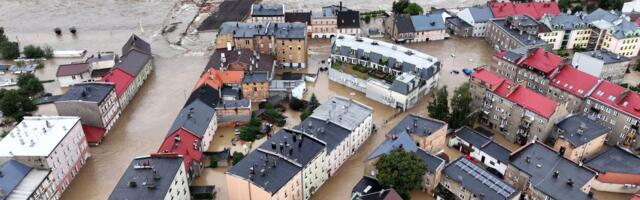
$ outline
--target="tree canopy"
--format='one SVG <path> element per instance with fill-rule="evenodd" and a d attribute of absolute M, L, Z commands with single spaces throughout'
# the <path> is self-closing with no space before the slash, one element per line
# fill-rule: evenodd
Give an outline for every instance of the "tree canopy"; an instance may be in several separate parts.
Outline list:
<path fill-rule="evenodd" d="M 392 9 L 395 14 L 402 14 L 417 15 L 422 13 L 423 12 L 423 8 L 419 5 L 415 3 L 410 3 L 409 1 L 405 0 L 401 0 L 399 1 L 394 1 L 392 5 Z"/>
<path fill-rule="evenodd" d="M 0 109 L 6 117 L 8 116 L 14 119 L 18 122 L 22 120 L 24 116 L 28 116 L 33 111 L 37 109 L 37 108 L 30 99 L 22 94 L 16 90 L 0 90 Z"/>
<path fill-rule="evenodd" d="M 7 59 L 14 59 L 19 57 L 20 55 L 19 46 L 17 42 L 13 42 L 9 41 L 8 37 L 6 37 L 4 30 L 1 26 L 0 28 L 0 58 Z"/>
<path fill-rule="evenodd" d="M 447 88 L 448 87 L 444 86 L 441 88 L 436 90 L 434 96 L 434 97 L 429 103 L 427 107 L 429 114 L 430 117 L 436 119 L 444 121 L 448 121 L 449 116 L 448 95 Z"/>
<path fill-rule="evenodd" d="M 449 123 L 449 127 L 455 129 L 459 128 L 466 125 L 472 125 L 475 121 L 475 116 L 471 116 L 473 111 L 471 106 L 473 99 L 470 89 L 470 83 L 466 82 L 455 90 L 451 103 L 452 111 L 450 115 Z"/>
<path fill-rule="evenodd" d="M 19 91 L 29 96 L 32 96 L 40 93 L 44 91 L 44 89 L 43 85 L 40 81 L 35 75 L 31 74 L 22 74 L 18 76 L 17 81 L 17 86 L 19 87 Z"/>
<path fill-rule="evenodd" d="M 254 115 L 253 114 L 252 118 L 248 124 L 244 125 L 239 128 L 239 138 L 245 141 L 253 141 L 257 139 L 262 133 L 260 129 L 262 124 L 262 123 L 261 119 L 260 119 Z"/>
<path fill-rule="evenodd" d="M 393 188 L 405 199 L 409 199 L 409 192 L 419 188 L 423 180 L 423 177 L 426 172 L 426 166 L 420 157 L 414 152 L 407 152 L 401 148 L 393 151 L 387 155 L 382 155 L 375 165 L 378 175 L 376 176 L 382 185 Z"/>
<path fill-rule="evenodd" d="M 305 119 L 311 115 L 316 108 L 320 106 L 320 104 L 315 94 L 312 94 L 312 95 L 308 104 L 304 109 L 300 116 L 301 121 Z"/>

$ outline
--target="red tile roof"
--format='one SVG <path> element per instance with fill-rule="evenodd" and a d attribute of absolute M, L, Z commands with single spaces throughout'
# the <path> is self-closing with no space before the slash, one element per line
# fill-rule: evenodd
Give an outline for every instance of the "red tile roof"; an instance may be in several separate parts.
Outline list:
<path fill-rule="evenodd" d="M 244 76 L 244 71 L 233 71 L 229 70 L 227 71 L 220 71 L 214 68 L 209 68 L 206 72 L 202 74 L 200 78 L 195 85 L 194 90 L 201 87 L 204 83 L 212 87 L 217 89 L 221 88 L 223 84 L 240 84 Z"/>
<path fill-rule="evenodd" d="M 132 76 L 132 75 L 125 71 L 119 68 L 113 68 L 109 73 L 102 78 L 102 81 L 114 83 L 115 87 L 115 90 L 118 97 L 121 97 L 128 87 L 133 81 L 136 78 Z"/>
<path fill-rule="evenodd" d="M 622 111 L 636 118 L 640 118 L 640 94 L 608 81 L 602 81 L 595 90 L 591 93 L 590 97 L 600 102 L 618 110 L 618 111 Z"/>
<path fill-rule="evenodd" d="M 78 75 L 89 71 L 90 68 L 88 63 L 74 63 L 72 64 L 68 64 L 60 65 L 57 70 L 56 77 Z"/>
<path fill-rule="evenodd" d="M 82 128 L 88 143 L 93 144 L 99 143 L 100 141 L 104 136 L 106 130 L 102 128 L 92 126 L 88 125 L 82 125 Z"/>
<path fill-rule="evenodd" d="M 566 65 L 554 76 L 551 82 L 551 85 L 557 88 L 559 88 L 570 93 L 579 97 L 586 97 L 591 89 L 595 87 L 598 83 L 598 78 L 577 69 L 569 65 Z"/>
<path fill-rule="evenodd" d="M 182 128 L 180 128 L 173 133 L 168 135 L 162 143 L 158 153 L 175 153 L 183 156 L 184 160 L 185 168 L 189 169 L 190 165 L 195 161 L 200 161 L 202 157 L 202 152 L 198 151 L 194 146 L 194 144 L 199 145 L 198 137 L 194 134 Z M 178 137 L 180 139 L 175 139 Z"/>
<path fill-rule="evenodd" d="M 640 18 L 638 18 L 634 21 L 636 25 L 640 26 Z"/>
<path fill-rule="evenodd" d="M 505 98 L 510 100 L 526 109 L 531 111 L 548 119 L 555 111 L 556 105 L 556 101 L 544 96 L 521 85 L 514 85 L 511 81 L 483 68 L 481 68 L 474 71 L 471 76 L 472 81 L 477 82 L 483 82 L 494 93 Z"/>
<path fill-rule="evenodd" d="M 553 70 L 557 68 L 561 65 L 563 61 L 562 57 L 559 56 L 549 52 L 547 52 L 542 49 L 538 48 L 532 53 L 528 56 L 526 58 L 522 64 L 525 64 L 543 72 L 550 74 Z"/>
<path fill-rule="evenodd" d="M 556 2 L 534 2 L 524 3 L 502 2 L 494 2 L 489 4 L 490 8 L 494 14 L 495 18 L 503 18 L 508 16 L 525 14 L 537 20 L 540 20 L 544 14 L 548 13 L 554 15 L 560 15 L 560 10 Z"/>

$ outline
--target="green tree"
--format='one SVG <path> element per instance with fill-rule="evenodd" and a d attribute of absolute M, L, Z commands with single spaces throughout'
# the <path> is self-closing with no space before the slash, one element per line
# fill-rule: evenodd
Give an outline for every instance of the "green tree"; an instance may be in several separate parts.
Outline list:
<path fill-rule="evenodd" d="M 30 112 L 36 110 L 37 108 L 29 98 L 25 96 L 21 93 L 16 90 L 2 90 L 0 100 L 0 111 L 2 111 L 5 116 L 11 117 L 17 121 L 21 121 L 24 116 L 30 115 Z"/>
<path fill-rule="evenodd" d="M 300 117 L 301 121 L 302 121 L 309 117 L 312 113 L 312 111 L 308 109 L 305 109 L 300 115 Z"/>
<path fill-rule="evenodd" d="M 35 75 L 31 74 L 20 74 L 22 75 L 18 76 L 17 83 L 18 88 L 19 86 L 19 91 L 29 96 L 33 96 L 38 94 L 44 91 L 44 89 L 43 85 L 40 81 Z"/>
<path fill-rule="evenodd" d="M 304 101 L 294 97 L 289 101 L 289 108 L 294 110 L 297 111 L 301 111 L 303 110 L 305 106 L 305 102 Z"/>
<path fill-rule="evenodd" d="M 427 107 L 429 114 L 430 117 L 436 119 L 444 121 L 448 121 L 449 116 L 448 95 L 447 88 L 448 87 L 444 86 L 443 87 L 435 91 L 434 97 L 429 103 Z"/>
<path fill-rule="evenodd" d="M 559 8 L 564 12 L 565 11 L 569 9 L 570 9 L 570 1 L 568 0 L 559 0 L 558 3 Z"/>
<path fill-rule="evenodd" d="M 603 0 L 599 1 L 599 7 L 603 9 L 610 10 L 621 10 L 625 1 L 626 0 Z"/>
<path fill-rule="evenodd" d="M 406 0 L 401 0 L 399 1 L 394 1 L 392 4 L 392 11 L 396 14 L 403 14 L 404 11 L 407 6 L 408 6 L 409 2 Z"/>
<path fill-rule="evenodd" d="M 403 13 L 405 14 L 414 15 L 418 15 L 424 12 L 421 6 L 415 3 L 409 3 L 405 9 L 404 7 Z"/>
<path fill-rule="evenodd" d="M 470 85 L 468 81 L 455 90 L 451 102 L 452 111 L 450 116 L 449 123 L 449 127 L 455 129 L 459 128 L 466 125 L 472 125 L 475 121 L 475 117 L 471 116 L 473 111 L 471 106 L 473 98 L 470 89 Z"/>
<path fill-rule="evenodd" d="M 376 169 L 378 173 L 377 177 L 381 184 L 387 187 L 392 187 L 405 199 L 409 199 L 409 192 L 419 188 L 423 180 L 423 177 L 426 172 L 426 167 L 424 163 L 416 153 L 412 152 L 407 152 L 401 148 L 398 150 L 393 150 L 390 154 L 381 156 L 375 165 Z"/>
<path fill-rule="evenodd" d="M 238 152 L 234 152 L 232 155 L 232 164 L 234 165 L 241 161 L 243 159 L 245 155 L 242 153 Z"/>
<path fill-rule="evenodd" d="M 219 167 L 218 166 L 218 157 L 216 156 L 211 156 L 209 157 L 210 159 L 210 166 L 208 167 L 213 168 Z"/>
<path fill-rule="evenodd" d="M 315 94 L 311 94 L 313 95 L 310 97 L 309 105 L 308 106 L 312 108 L 314 111 L 319 105 L 320 107 L 320 104 Z"/>
<path fill-rule="evenodd" d="M 262 124 L 262 121 L 258 118 L 254 116 L 252 116 L 252 118 L 249 123 L 239 128 L 240 136 L 239 134 L 240 139 L 241 139 L 245 141 L 252 141 L 256 140 L 261 133 L 260 128 Z"/>
<path fill-rule="evenodd" d="M 19 46 L 17 42 L 13 42 L 9 41 L 8 37 L 6 37 L 4 30 L 1 26 L 0 28 L 0 58 L 9 59 L 14 59 L 19 57 L 20 55 Z"/>
<path fill-rule="evenodd" d="M 45 53 L 43 49 L 40 47 L 32 45 L 28 45 L 24 47 L 23 52 L 26 58 L 41 58 L 45 57 Z"/>

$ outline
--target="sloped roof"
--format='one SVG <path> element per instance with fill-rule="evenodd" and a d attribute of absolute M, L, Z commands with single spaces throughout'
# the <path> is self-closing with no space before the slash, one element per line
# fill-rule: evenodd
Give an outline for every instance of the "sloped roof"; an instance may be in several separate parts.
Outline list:
<path fill-rule="evenodd" d="M 114 88 L 114 84 L 110 83 L 102 83 L 95 82 L 91 83 L 83 83 L 72 85 L 71 87 L 65 94 L 61 95 L 58 101 L 88 101 L 100 103 L 105 99 Z"/>
<path fill-rule="evenodd" d="M 430 14 L 428 15 L 419 15 L 411 16 L 411 21 L 413 25 L 416 32 L 427 31 L 436 30 L 440 30 L 445 29 L 445 26 L 444 21 L 441 14 L 440 15 L 436 14 Z"/>
<path fill-rule="evenodd" d="M 152 57 L 150 55 L 146 54 L 140 50 L 134 49 L 120 59 L 121 63 L 117 63 L 115 68 L 120 68 L 126 71 L 130 74 L 136 76 L 140 73 L 146 64 L 150 61 Z"/>
<path fill-rule="evenodd" d="M 597 171 L 601 173 L 606 173 L 610 172 L 630 174 L 640 175 L 640 158 L 629 151 L 622 148 L 618 146 L 607 146 L 607 149 L 593 157 L 586 160 L 585 163 L 586 166 Z"/>
<path fill-rule="evenodd" d="M 11 160 L 5 162 L 0 165 L 0 171 L 3 176 L 0 176 L 0 189 L 3 193 L 0 196 L 0 200 L 5 200 L 6 197 L 11 194 L 27 175 L 32 168 L 15 160 L 11 159 Z"/>
<path fill-rule="evenodd" d="M 258 17 L 265 16 L 284 16 L 284 6 L 281 4 L 252 4 L 252 11 L 251 15 L 254 16 Z"/>
<path fill-rule="evenodd" d="M 408 115 L 403 119 L 392 129 L 391 128 L 390 134 L 399 134 L 404 131 L 408 130 L 409 134 L 414 134 L 422 136 L 429 136 L 434 132 L 448 125 L 447 123 L 442 121 L 430 118 L 420 116 L 412 113 Z"/>
<path fill-rule="evenodd" d="M 550 52 L 546 52 L 544 49 L 538 48 L 526 57 L 522 64 L 530 66 L 547 74 L 549 74 L 563 63 L 563 58 Z"/>
<path fill-rule="evenodd" d="M 359 11 L 349 10 L 345 10 L 347 11 L 338 11 L 337 16 L 337 24 L 338 28 L 359 28 L 360 26 L 360 18 Z"/>
<path fill-rule="evenodd" d="M 207 85 L 204 85 L 194 90 L 186 101 L 185 106 L 189 105 L 192 102 L 198 99 L 199 100 L 203 102 L 207 105 L 213 108 L 215 108 L 218 104 L 220 100 L 221 100 L 219 91 Z"/>
<path fill-rule="evenodd" d="M 505 181 L 496 177 L 492 174 L 463 157 L 460 157 L 446 166 L 444 170 L 444 175 L 457 182 L 465 188 L 466 190 L 479 197 L 482 196 L 484 199 L 501 200 L 511 199 L 520 192 L 514 187 L 510 185 Z"/>
<path fill-rule="evenodd" d="M 405 151 L 410 152 L 417 152 L 418 148 L 406 131 L 391 136 L 391 138 L 386 140 L 375 149 L 366 159 L 368 160 L 374 159 L 387 154 L 391 153 L 391 151 L 396 150 L 401 148 Z"/>
<path fill-rule="evenodd" d="M 215 109 L 209 106 L 205 103 L 198 99 L 196 99 L 182 109 L 174 121 L 169 131 L 169 135 L 180 128 L 184 128 L 197 136 L 201 139 L 203 138 L 208 128 L 211 121 L 215 117 Z"/>
<path fill-rule="evenodd" d="M 596 86 L 599 82 L 598 78 L 579 70 L 567 65 L 561 68 L 557 74 L 552 78 L 550 84 L 555 87 L 561 89 L 579 97 L 585 97 L 589 95 L 590 90 Z"/>
<path fill-rule="evenodd" d="M 596 121 L 590 119 L 583 115 L 575 115 L 567 118 L 559 122 L 556 126 L 562 130 L 561 137 L 565 139 L 571 143 L 574 147 L 578 147 L 583 145 L 591 141 L 596 138 L 606 134 L 612 130 Z"/>
<path fill-rule="evenodd" d="M 517 15 L 527 15 L 537 20 L 541 19 L 544 14 L 557 15 L 561 13 L 559 8 L 557 2 L 525 2 L 521 3 L 511 2 L 490 2 L 489 5 L 495 18 L 503 18 L 508 16 Z"/>
<path fill-rule="evenodd" d="M 136 35 L 132 34 L 126 43 L 123 45 L 121 55 L 126 55 L 132 50 L 137 50 L 145 54 L 150 55 L 151 55 L 151 45 Z"/>
<path fill-rule="evenodd" d="M 73 64 L 68 64 L 60 65 L 56 73 L 56 77 L 66 76 L 77 75 L 84 73 L 89 72 L 89 64 L 85 63 L 71 63 Z"/>
<path fill-rule="evenodd" d="M 299 130 L 284 128 L 275 133 L 269 139 L 259 146 L 260 150 L 272 153 L 288 159 L 302 166 L 305 166 L 321 152 L 326 146 L 324 142 L 308 135 Z"/>
<path fill-rule="evenodd" d="M 200 138 L 196 135 L 189 131 L 181 128 L 168 135 L 165 138 L 158 151 L 158 153 L 172 153 L 177 154 L 183 156 L 184 160 L 185 169 L 189 169 L 192 163 L 195 162 L 200 161 L 202 157 L 202 152 L 196 149 L 194 144 L 200 141 Z"/>
<path fill-rule="evenodd" d="M 507 98 L 515 102 L 524 107 L 528 110 L 530 110 L 548 119 L 555 111 L 556 106 L 557 102 L 545 96 L 531 90 L 525 87 L 526 86 L 519 85 L 514 91 L 509 94 Z"/>
<path fill-rule="evenodd" d="M 246 156 L 239 162 L 230 168 L 227 172 L 228 173 L 246 180 L 272 194 L 277 192 L 297 174 L 302 170 L 302 167 L 291 162 L 277 155 L 259 150 L 254 150 Z M 265 163 L 265 157 L 269 166 L 263 168 L 261 163 Z M 264 168 L 264 176 L 260 173 Z M 253 171 L 249 170 L 253 167 L 255 167 Z M 250 173 L 256 174 L 254 176 Z M 275 163 L 275 166 L 271 165 Z"/>
<path fill-rule="evenodd" d="M 468 8 L 471 15 L 475 23 L 483 23 L 488 21 L 493 18 L 494 18 L 493 12 L 491 10 L 487 5 L 483 5 L 479 6 L 476 6 Z"/>
<path fill-rule="evenodd" d="M 164 199 L 174 180 L 173 179 L 176 175 L 182 166 L 183 158 L 178 156 L 164 156 L 153 155 L 135 158 L 134 158 L 121 177 L 110 195 L 108 200 L 137 199 L 141 200 L 148 199 Z M 150 189 L 142 184 L 147 181 L 152 182 L 156 189 Z M 161 177 L 158 179 L 153 179 L 153 170 Z M 131 187 L 129 182 L 136 182 L 137 187 Z M 138 167 L 147 164 L 151 167 L 145 168 Z"/>
<path fill-rule="evenodd" d="M 115 68 L 112 70 L 101 79 L 103 80 L 101 81 L 114 83 L 115 87 L 115 90 L 118 97 L 121 97 L 135 78 L 130 74 L 123 70 L 119 68 Z"/>

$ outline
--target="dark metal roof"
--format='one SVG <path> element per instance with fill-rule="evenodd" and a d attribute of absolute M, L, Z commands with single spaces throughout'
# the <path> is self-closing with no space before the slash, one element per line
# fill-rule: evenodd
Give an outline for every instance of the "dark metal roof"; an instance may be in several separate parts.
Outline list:
<path fill-rule="evenodd" d="M 306 25 L 311 25 L 311 17 L 312 13 L 310 12 L 286 12 L 285 15 L 285 22 L 291 23 L 292 22 L 300 22 L 308 24 Z"/>
<path fill-rule="evenodd" d="M 0 176 L 0 190 L 2 193 L 0 196 L 0 200 L 5 200 L 22 181 L 28 174 L 32 168 L 15 160 L 11 159 L 11 160 L 5 162 L 0 165 L 0 173 L 2 173 L 2 176 Z"/>
<path fill-rule="evenodd" d="M 145 157 L 135 158 L 127 168 L 109 197 L 110 200 L 123 200 L 128 199 L 149 200 L 164 199 L 175 178 L 183 163 L 183 158 L 176 156 L 172 157 L 168 156 L 162 157 L 152 156 L 150 157 Z M 137 166 L 142 166 L 146 161 L 152 167 L 146 168 L 135 167 Z M 145 182 L 153 184 L 154 188 L 152 189 L 145 185 L 144 184 Z M 159 179 L 154 179 L 154 170 L 158 176 L 159 174 Z M 135 182 L 136 187 L 131 187 L 131 182 Z"/>
<path fill-rule="evenodd" d="M 250 100 L 246 99 L 243 99 L 239 100 L 224 100 L 219 102 L 217 108 L 246 108 L 250 107 Z"/>
<path fill-rule="evenodd" d="M 400 16 L 396 16 L 395 20 L 396 26 L 398 30 L 396 31 L 399 33 L 408 33 L 415 32 L 415 30 L 410 16 L 406 15 L 402 15 Z"/>
<path fill-rule="evenodd" d="M 144 67 L 151 59 L 152 57 L 148 54 L 146 54 L 139 50 L 136 49 L 132 50 L 127 54 L 121 57 L 120 61 L 122 62 L 116 64 L 116 67 L 122 69 L 135 77 L 137 76 Z"/>
<path fill-rule="evenodd" d="M 590 159 L 586 160 L 585 165 L 590 168 L 595 170 L 601 173 L 614 172 L 619 173 L 636 174 L 636 175 L 640 174 L 640 157 L 620 147 L 616 146 L 608 146 L 606 150 Z"/>
<path fill-rule="evenodd" d="M 337 125 L 330 121 L 329 122 L 312 117 L 309 117 L 293 128 L 299 130 L 318 138 L 326 143 L 327 149 L 327 154 L 333 151 L 337 145 L 341 143 L 351 132 L 343 127 Z"/>
<path fill-rule="evenodd" d="M 281 4 L 253 4 L 252 7 L 252 16 L 256 17 L 267 16 L 284 16 L 284 6 Z"/>
<path fill-rule="evenodd" d="M 492 141 L 487 144 L 481 148 L 482 151 L 493 157 L 503 163 L 509 163 L 509 159 L 510 155 L 512 152 L 508 149 L 495 142 Z"/>
<path fill-rule="evenodd" d="M 254 150 L 246 156 L 239 162 L 229 169 L 227 173 L 234 175 L 251 182 L 255 185 L 262 188 L 266 191 L 272 194 L 276 193 L 298 173 L 303 169 L 299 166 L 284 159 L 277 155 L 264 152 L 260 150 Z M 266 166 L 262 165 L 266 162 Z"/>
<path fill-rule="evenodd" d="M 294 162 L 302 166 L 305 166 L 323 150 L 325 146 L 324 142 L 312 137 L 297 130 L 285 128 L 280 130 L 269 139 L 262 144 L 259 148 L 264 151 L 274 154 L 277 154 Z"/>
<path fill-rule="evenodd" d="M 264 54 L 258 53 L 248 49 L 238 49 L 234 50 L 220 49 L 216 49 L 210 58 L 207 65 L 207 69 L 212 67 L 216 69 L 220 69 L 221 67 L 228 68 L 228 70 L 245 71 L 249 71 L 250 67 L 252 67 L 254 72 L 258 72 L 262 71 L 265 72 L 272 73 L 273 70 L 275 57 L 269 54 Z M 241 68 L 230 68 L 229 64 L 234 64 L 233 67 L 243 67 Z M 222 57 L 223 53 L 225 58 L 225 62 L 222 62 Z M 255 60 L 256 64 L 252 65 L 252 60 Z"/>
<path fill-rule="evenodd" d="M 427 166 L 427 171 L 431 172 L 433 174 L 436 172 L 437 168 L 438 168 L 443 165 L 444 165 L 445 161 L 441 158 L 437 156 L 430 154 L 425 151 L 419 148 L 417 152 L 416 150 L 416 154 L 424 161 L 426 168 Z"/>
<path fill-rule="evenodd" d="M 410 152 L 414 152 L 418 151 L 418 148 L 406 131 L 404 131 L 399 134 L 393 135 L 392 138 L 386 140 L 382 143 L 371 153 L 369 155 L 366 160 L 371 160 L 390 153 L 395 150 L 402 148 L 405 151 Z"/>
<path fill-rule="evenodd" d="M 440 12 L 435 12 L 437 13 L 433 13 L 426 15 L 417 15 L 411 16 L 411 20 L 415 31 L 418 32 L 426 31 L 441 30 L 445 29 L 445 23 L 442 14 L 444 13 Z"/>
<path fill-rule="evenodd" d="M 517 189 L 507 183 L 503 180 L 488 172 L 484 169 L 476 165 L 464 157 L 460 157 L 448 165 L 444 170 L 444 175 L 457 182 L 466 190 L 478 197 L 482 199 L 500 200 L 501 199 L 511 199 L 519 193 Z"/>
<path fill-rule="evenodd" d="M 427 136 L 443 127 L 447 124 L 441 121 L 429 118 L 423 117 L 413 114 L 408 115 L 395 126 L 390 132 L 392 134 L 398 134 L 406 130 L 411 134 L 414 134 L 422 136 Z"/>
<path fill-rule="evenodd" d="M 554 199 L 590 199 L 586 193 L 582 192 L 581 188 L 597 174 L 563 157 L 549 147 L 537 142 L 534 143 L 530 143 L 526 146 L 522 148 L 510 157 L 510 167 L 515 167 L 519 170 L 529 175 L 529 181 L 532 187 Z M 573 182 L 573 187 L 567 184 L 570 178 Z M 558 178 L 553 175 L 555 171 L 559 172 Z"/>
<path fill-rule="evenodd" d="M 134 33 L 123 46 L 122 49 L 121 55 L 126 55 L 132 50 L 137 50 L 145 54 L 150 55 L 151 55 L 151 45 L 136 35 Z"/>
<path fill-rule="evenodd" d="M 185 107 L 189 105 L 194 101 L 198 99 L 207 105 L 213 108 L 215 108 L 220 100 L 220 96 L 219 91 L 207 85 L 204 85 L 199 88 L 193 91 L 187 100 L 185 104 Z"/>
<path fill-rule="evenodd" d="M 61 95 L 57 101 L 87 101 L 100 103 L 108 96 L 110 92 L 114 90 L 114 85 L 109 83 L 103 83 L 94 82 L 90 83 L 81 83 L 73 85 L 65 94 Z"/>
<path fill-rule="evenodd" d="M 370 193 L 359 197 L 358 200 L 402 200 L 402 197 L 392 188 L 388 189 L 384 189 L 380 191 L 374 193 Z"/>
<path fill-rule="evenodd" d="M 200 100 L 196 99 L 182 109 L 174 121 L 170 129 L 168 134 L 170 134 L 181 128 L 184 128 L 190 132 L 202 138 L 207 130 L 211 121 L 215 117 L 215 110 Z"/>
<path fill-rule="evenodd" d="M 104 68 L 102 69 L 93 69 L 91 72 L 91 77 L 103 77 L 110 72 L 112 68 Z"/>
<path fill-rule="evenodd" d="M 542 44 L 546 44 L 546 42 L 545 42 L 536 35 L 530 35 L 526 33 L 519 34 L 521 33 L 516 29 L 512 29 L 506 24 L 506 20 L 504 19 L 492 19 L 494 20 L 490 20 L 497 25 L 508 34 L 517 40 L 521 43 L 527 46 L 532 45 Z"/>
<path fill-rule="evenodd" d="M 455 136 L 465 141 L 478 148 L 482 147 L 486 144 L 490 142 L 491 142 L 491 138 L 489 138 L 473 129 L 470 128 L 466 126 L 459 129 L 455 132 Z"/>
<path fill-rule="evenodd" d="M 556 127 L 563 131 L 558 133 L 558 137 L 563 138 L 570 142 L 573 146 L 578 147 L 589 142 L 598 137 L 608 133 L 612 130 L 596 121 L 590 119 L 583 115 L 574 115 L 563 120 L 559 122 Z"/>
<path fill-rule="evenodd" d="M 284 72 L 281 77 L 281 80 L 302 80 L 303 78 L 303 74 L 299 73 L 285 72 Z"/>
<path fill-rule="evenodd" d="M 356 185 L 352 188 L 352 193 L 358 193 L 361 195 L 363 195 L 378 192 L 385 188 L 375 179 L 367 176 L 363 176 Z M 366 192 L 364 191 L 369 187 L 370 187 Z"/>
<path fill-rule="evenodd" d="M 242 83 L 261 83 L 269 81 L 269 77 L 267 73 L 268 72 L 245 72 L 242 81 Z"/>
<path fill-rule="evenodd" d="M 469 9 L 471 16 L 473 19 L 475 23 L 483 23 L 488 21 L 493 18 L 494 18 L 493 12 L 491 10 L 487 5 L 480 5 L 482 6 L 478 6 L 470 7 Z"/>
<path fill-rule="evenodd" d="M 349 10 L 345 10 L 347 11 L 338 11 L 337 18 L 337 24 L 338 28 L 360 28 L 360 20 L 359 11 Z"/>

